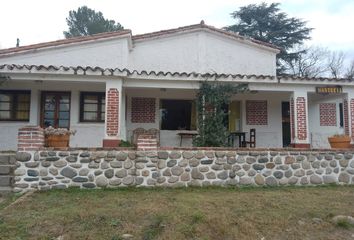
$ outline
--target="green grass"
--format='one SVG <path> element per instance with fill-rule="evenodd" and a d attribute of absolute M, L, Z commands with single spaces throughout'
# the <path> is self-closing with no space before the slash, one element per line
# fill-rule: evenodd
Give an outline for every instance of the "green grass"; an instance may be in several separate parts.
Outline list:
<path fill-rule="evenodd" d="M 0 210 L 0 239 L 54 239 L 62 235 L 66 239 L 122 239 L 122 234 L 132 234 L 136 239 L 263 239 L 351 239 L 354 232 L 354 228 L 346 226 L 346 223 L 333 224 L 331 220 L 334 215 L 347 215 L 354 216 L 354 187 L 334 186 L 325 186 L 321 187 L 241 188 L 218 188 L 214 187 L 204 188 L 167 189 L 159 188 L 132 188 L 92 190 L 69 189 L 35 193 L 27 198 L 4 209 L 5 205 L 15 200 L 10 197 Z M 314 222 L 312 218 L 321 218 L 320 222 Z"/>

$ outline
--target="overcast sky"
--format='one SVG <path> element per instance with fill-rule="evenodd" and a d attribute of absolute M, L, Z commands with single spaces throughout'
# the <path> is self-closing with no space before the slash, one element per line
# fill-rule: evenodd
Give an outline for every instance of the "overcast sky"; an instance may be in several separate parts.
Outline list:
<path fill-rule="evenodd" d="M 133 34 L 143 33 L 198 23 L 203 19 L 206 24 L 221 28 L 225 26 L 233 24 L 233 20 L 230 16 L 230 13 L 245 5 L 252 3 L 262 3 L 258 0 L 123 0 L 23 0 L 3 0 L 1 4 L 0 25 L 1 32 L 0 43 L 0 48 L 7 48 L 16 46 L 16 38 L 20 38 L 20 44 L 24 45 L 60 39 L 64 38 L 63 32 L 67 27 L 65 19 L 70 11 L 84 5 L 102 12 L 105 17 L 119 22 L 126 28 L 132 30 Z M 311 35 L 313 39 L 307 44 L 314 45 L 319 45 L 333 50 L 345 52 L 348 59 L 354 59 L 354 0 L 278 0 L 281 4 L 281 9 L 291 16 L 301 18 L 307 21 L 309 27 L 315 28 Z M 269 3 L 274 1 L 262 0 Z"/>

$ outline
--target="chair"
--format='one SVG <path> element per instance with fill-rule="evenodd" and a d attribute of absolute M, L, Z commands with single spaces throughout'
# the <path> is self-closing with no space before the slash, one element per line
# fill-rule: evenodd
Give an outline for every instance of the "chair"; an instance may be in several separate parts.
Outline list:
<path fill-rule="evenodd" d="M 159 130 L 155 128 L 152 128 L 146 131 L 147 135 L 148 134 L 154 135 L 156 137 L 157 145 L 160 146 L 160 132 Z"/>
<path fill-rule="evenodd" d="M 137 128 L 133 130 L 132 138 L 132 142 L 135 146 L 137 144 L 137 140 L 140 134 L 141 135 L 146 133 L 146 130 L 143 128 Z"/>
<path fill-rule="evenodd" d="M 257 129 L 253 128 L 251 129 L 250 130 L 250 136 L 249 141 L 244 141 L 243 147 L 244 146 L 245 147 L 247 147 L 248 144 L 250 148 L 255 148 L 256 146 L 256 130 Z"/>

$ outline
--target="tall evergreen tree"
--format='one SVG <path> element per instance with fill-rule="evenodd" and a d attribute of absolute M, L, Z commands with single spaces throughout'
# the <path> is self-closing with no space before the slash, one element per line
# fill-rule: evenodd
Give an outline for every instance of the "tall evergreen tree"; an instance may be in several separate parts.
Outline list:
<path fill-rule="evenodd" d="M 112 20 L 105 19 L 101 11 L 97 12 L 91 9 L 86 6 L 82 6 L 77 9 L 77 11 L 73 10 L 69 12 L 69 17 L 65 19 L 69 28 L 68 31 L 63 32 L 65 37 L 68 38 L 80 36 L 85 36 L 105 32 L 109 32 L 121 30 L 124 28 L 120 23 L 116 23 Z"/>
<path fill-rule="evenodd" d="M 248 36 L 258 40 L 273 44 L 281 48 L 281 52 L 277 57 L 277 73 L 283 73 L 286 71 L 285 62 L 290 62 L 298 57 L 299 52 L 292 51 L 292 48 L 297 45 L 302 44 L 306 40 L 310 39 L 310 33 L 313 28 L 306 27 L 306 22 L 301 20 L 301 19 L 290 17 L 285 13 L 280 11 L 279 3 L 266 4 L 264 2 L 258 5 L 252 4 L 242 7 L 237 11 L 230 14 L 236 20 L 236 24 L 224 28 L 230 31 L 237 32 L 241 35 Z"/>

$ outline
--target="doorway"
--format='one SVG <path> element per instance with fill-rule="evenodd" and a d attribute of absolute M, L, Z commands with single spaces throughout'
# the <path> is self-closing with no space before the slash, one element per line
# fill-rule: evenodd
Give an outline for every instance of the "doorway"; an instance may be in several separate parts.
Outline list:
<path fill-rule="evenodd" d="M 283 147 L 289 147 L 291 143 L 291 136 L 290 117 L 290 103 L 288 102 L 282 102 L 282 137 Z"/>
<path fill-rule="evenodd" d="M 65 128 L 70 129 L 70 92 L 42 92 L 41 103 L 41 127 L 45 128 L 51 126 L 55 128 Z"/>

